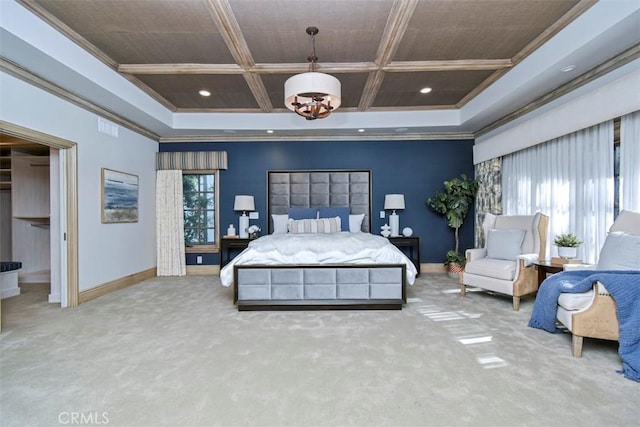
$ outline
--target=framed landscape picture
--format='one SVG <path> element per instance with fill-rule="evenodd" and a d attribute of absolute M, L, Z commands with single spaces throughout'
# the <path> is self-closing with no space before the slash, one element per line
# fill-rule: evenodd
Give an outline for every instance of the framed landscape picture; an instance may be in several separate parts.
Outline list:
<path fill-rule="evenodd" d="M 138 222 L 138 176 L 105 168 L 102 168 L 101 193 L 101 219 L 102 223 L 117 223 Z"/>

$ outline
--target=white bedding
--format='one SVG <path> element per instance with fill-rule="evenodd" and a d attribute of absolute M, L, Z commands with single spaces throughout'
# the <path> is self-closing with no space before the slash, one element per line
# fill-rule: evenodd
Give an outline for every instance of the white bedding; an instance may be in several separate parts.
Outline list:
<path fill-rule="evenodd" d="M 406 279 L 410 286 L 414 283 L 417 271 L 411 260 L 385 238 L 367 233 L 359 233 L 341 232 L 328 234 L 276 234 L 264 236 L 250 242 L 248 247 L 230 262 L 222 268 L 220 274 L 222 285 L 229 288 L 233 282 L 233 266 L 257 264 L 262 265 L 293 265 L 316 264 L 406 264 Z"/>

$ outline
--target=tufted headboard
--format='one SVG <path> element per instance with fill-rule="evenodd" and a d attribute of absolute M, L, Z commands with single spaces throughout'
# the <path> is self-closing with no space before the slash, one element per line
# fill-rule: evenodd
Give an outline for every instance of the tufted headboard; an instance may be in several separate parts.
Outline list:
<path fill-rule="evenodd" d="M 361 231 L 370 232 L 371 228 L 371 172 L 367 170 L 302 170 L 298 171 L 267 171 L 267 209 L 269 234 L 273 229 L 271 214 L 288 214 L 288 207 L 349 207 L 351 214 L 365 214 Z"/>

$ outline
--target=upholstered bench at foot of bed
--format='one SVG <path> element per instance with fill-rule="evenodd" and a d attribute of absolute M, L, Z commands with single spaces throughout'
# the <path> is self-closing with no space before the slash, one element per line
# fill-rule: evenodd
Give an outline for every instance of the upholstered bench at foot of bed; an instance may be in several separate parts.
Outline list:
<path fill-rule="evenodd" d="M 247 266 L 234 266 L 234 301 L 240 310 L 303 310 L 336 309 L 401 309 L 406 300 L 406 265 L 364 266 Z"/>
<path fill-rule="evenodd" d="M 0 262 L 0 298 L 3 299 L 19 295 L 20 293 L 20 289 L 18 285 L 18 274 L 22 267 L 22 262 Z"/>

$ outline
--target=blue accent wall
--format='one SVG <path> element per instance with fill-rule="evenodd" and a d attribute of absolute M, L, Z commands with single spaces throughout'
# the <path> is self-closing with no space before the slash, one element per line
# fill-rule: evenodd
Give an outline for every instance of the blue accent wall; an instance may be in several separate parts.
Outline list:
<path fill-rule="evenodd" d="M 409 225 L 414 231 L 414 236 L 421 237 L 421 263 L 441 263 L 447 251 L 454 248 L 454 235 L 443 217 L 432 212 L 424 201 L 442 187 L 443 182 L 464 173 L 470 176 L 474 175 L 472 156 L 473 140 L 414 140 L 408 141 L 296 142 L 287 141 L 279 142 L 160 143 L 160 151 L 226 151 L 228 155 L 228 170 L 220 172 L 219 193 L 220 235 L 224 235 L 229 224 L 233 224 L 237 229 L 238 215 L 233 209 L 234 197 L 238 194 L 253 195 L 260 218 L 249 223 L 259 225 L 265 234 L 267 227 L 266 177 L 269 170 L 342 169 L 362 169 L 371 170 L 372 190 L 372 233 L 379 233 L 381 227 L 389 218 L 379 219 L 379 213 L 383 208 L 385 194 L 400 193 L 405 195 L 405 210 L 396 212 L 400 215 L 400 230 Z M 473 212 L 470 212 L 461 230 L 461 249 L 473 247 Z M 203 264 L 218 264 L 218 254 L 187 254 L 187 264 L 195 264 L 197 255 L 203 255 Z"/>

